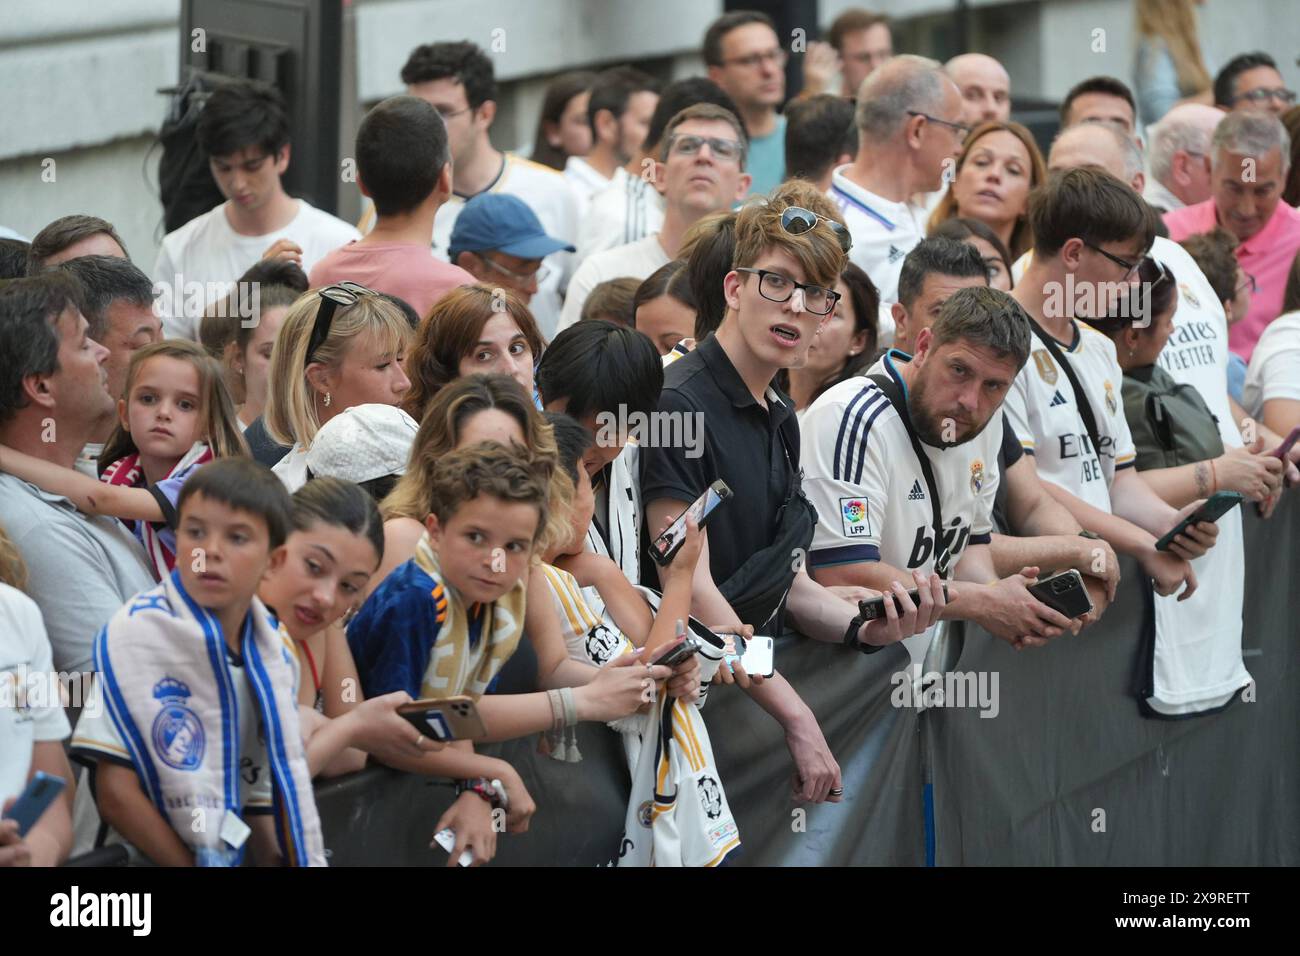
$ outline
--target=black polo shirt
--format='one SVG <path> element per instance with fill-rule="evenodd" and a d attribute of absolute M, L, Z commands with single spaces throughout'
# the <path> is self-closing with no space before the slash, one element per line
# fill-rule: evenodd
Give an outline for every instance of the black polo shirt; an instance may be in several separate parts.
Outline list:
<path fill-rule="evenodd" d="M 702 455 L 690 457 L 696 450 L 679 447 L 641 447 L 641 497 L 644 504 L 667 498 L 690 503 L 719 477 L 731 488 L 734 498 L 718 508 L 708 523 L 710 568 L 714 583 L 723 584 L 749 557 L 774 542 L 779 508 L 789 499 L 792 475 L 798 489 L 800 437 L 792 401 L 773 386 L 768 386 L 766 410 L 755 399 L 713 334 L 687 355 L 666 367 L 658 411 L 688 415 L 699 413 L 702 426 Z"/>

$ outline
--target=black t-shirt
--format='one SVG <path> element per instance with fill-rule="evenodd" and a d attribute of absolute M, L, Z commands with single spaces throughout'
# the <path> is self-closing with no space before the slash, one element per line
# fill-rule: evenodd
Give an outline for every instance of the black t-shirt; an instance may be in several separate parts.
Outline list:
<path fill-rule="evenodd" d="M 685 417 L 674 424 L 672 435 L 695 435 L 694 447 L 644 447 L 640 449 L 642 506 L 664 498 L 691 503 L 720 477 L 730 487 L 734 498 L 720 506 L 708 522 L 710 569 L 715 584 L 723 583 L 751 556 L 774 541 L 778 513 L 799 481 L 799 432 L 792 401 L 773 386 L 767 390 L 767 410 L 755 400 L 715 336 L 711 335 L 692 352 L 667 367 L 658 412 L 690 416 L 694 432 L 678 430 L 686 421 Z M 658 434 L 669 433 L 661 422 Z"/>
<path fill-rule="evenodd" d="M 1025 453 L 1020 441 L 1005 413 L 1003 413 L 1003 438 L 997 461 L 999 480 L 995 495 L 992 517 L 994 526 L 998 533 L 1006 535 L 1012 534 L 1007 521 L 1008 486 L 1007 477 L 1007 469 L 1019 461 Z"/>
<path fill-rule="evenodd" d="M 249 447 L 253 459 L 269 468 L 274 467 L 289 451 L 290 447 L 276 443 L 268 434 L 263 418 L 259 416 L 244 432 L 244 438 Z"/>

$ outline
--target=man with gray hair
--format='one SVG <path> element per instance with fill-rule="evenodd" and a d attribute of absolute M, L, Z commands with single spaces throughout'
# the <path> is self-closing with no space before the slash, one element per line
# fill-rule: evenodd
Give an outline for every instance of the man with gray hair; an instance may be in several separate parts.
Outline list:
<path fill-rule="evenodd" d="M 958 87 L 963 99 L 963 111 L 962 122 L 972 126 L 988 121 L 1007 122 L 1010 117 L 1011 107 L 1009 74 L 1000 62 L 993 57 L 980 53 L 966 53 L 952 58 L 945 64 L 944 69 Z"/>
<path fill-rule="evenodd" d="M 1061 132 L 1053 142 L 1048 158 L 1048 169 L 1067 169 L 1087 165 L 1097 165 L 1109 171 L 1139 194 L 1143 193 L 1145 181 L 1142 152 L 1137 143 L 1117 123 L 1098 121 L 1077 124 Z"/>
<path fill-rule="evenodd" d="M 1235 111 L 1227 115 L 1216 128 L 1211 145 L 1211 198 L 1166 214 L 1164 220 L 1174 241 L 1221 226 L 1238 238 L 1236 254 L 1244 272 L 1254 278 L 1257 288 L 1246 316 L 1230 328 L 1230 348 L 1247 363 L 1263 330 L 1280 312 L 1288 275 L 1300 247 L 1300 212 L 1281 199 L 1290 165 L 1290 139 L 1281 121 L 1271 113 Z"/>
<path fill-rule="evenodd" d="M 856 118 L 860 145 L 854 162 L 834 170 L 829 197 L 839 205 L 853 240 L 851 260 L 868 274 L 879 291 L 882 305 L 896 301 L 898 279 L 904 257 L 925 235 L 925 213 L 910 200 L 914 195 L 935 192 L 952 172 L 969 128 L 961 122 L 962 100 L 959 90 L 937 61 L 905 54 L 889 61 L 866 78 L 859 92 Z"/>
<path fill-rule="evenodd" d="M 1185 103 L 1171 109 L 1159 122 L 1148 127 L 1149 148 L 1147 185 L 1143 194 L 1148 203 L 1162 212 L 1178 209 L 1210 198 L 1210 139 L 1225 113 L 1213 107 L 1197 103 Z"/>
<path fill-rule="evenodd" d="M 127 371 L 133 354 L 146 346 L 162 340 L 162 323 L 155 311 L 154 285 L 146 274 L 128 260 L 100 255 L 90 255 L 68 260 L 57 268 L 76 279 L 74 295 L 78 307 L 88 322 L 87 336 L 109 351 L 104 366 L 108 393 L 114 400 L 114 406 L 103 418 L 76 461 L 77 469 L 92 477 L 98 478 L 97 465 L 99 454 L 118 421 L 116 400 L 124 398 Z"/>

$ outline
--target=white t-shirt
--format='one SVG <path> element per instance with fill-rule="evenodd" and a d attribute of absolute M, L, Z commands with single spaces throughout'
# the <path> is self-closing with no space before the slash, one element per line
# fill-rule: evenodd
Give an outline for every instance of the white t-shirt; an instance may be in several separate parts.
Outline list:
<path fill-rule="evenodd" d="M 904 258 L 925 236 L 925 211 L 907 202 L 895 202 L 873 194 L 847 178 L 844 173 L 851 167 L 846 165 L 834 170 L 828 196 L 839 206 L 852 239 L 850 260 L 866 272 L 879 292 L 881 303 L 897 302 L 899 276 Z"/>
<path fill-rule="evenodd" d="M 662 227 L 664 215 L 664 198 L 652 185 L 638 176 L 632 176 L 620 168 L 606 187 L 593 195 L 580 225 L 575 259 L 575 269 L 590 256 L 602 251 L 635 242 L 659 231 Z"/>
<path fill-rule="evenodd" d="M 626 172 L 619 167 L 614 177 L 607 178 L 583 158 L 578 156 L 569 156 L 566 161 L 563 175 L 577 202 L 578 222 L 582 222 L 592 197 L 611 183 L 620 173 L 626 177 Z"/>
<path fill-rule="evenodd" d="M 96 480 L 99 480 L 98 465 L 98 460 L 105 443 L 87 443 L 82 449 L 74 463 L 75 470 Z"/>
<path fill-rule="evenodd" d="M 1109 488 L 1117 470 L 1135 465 L 1135 451 L 1122 400 L 1123 377 L 1112 341 L 1087 325 L 1072 321 L 1074 342 L 1058 346 L 1074 370 L 1092 408 L 1102 448 L 1094 450 L 1077 406 L 1069 379 L 1037 336 L 1032 337 L 1030 358 L 1015 379 L 1004 402 L 1006 415 L 1027 453 L 1034 454 L 1039 475 L 1105 512 L 1112 512 Z"/>
<path fill-rule="evenodd" d="M 638 241 L 598 253 L 581 264 L 570 282 L 557 332 L 569 327 L 579 321 L 584 303 L 593 289 L 602 282 L 623 277 L 646 278 L 671 260 L 661 245 L 657 233 Z"/>
<path fill-rule="evenodd" d="M 71 733 L 58 692 L 57 675 L 53 668 L 51 648 L 38 607 L 29 597 L 6 584 L 0 583 L 0 803 L 23 792 L 28 780 L 34 743 L 66 740 Z"/>
<path fill-rule="evenodd" d="M 800 422 L 803 490 L 817 510 L 819 517 L 808 559 L 810 568 L 881 560 L 899 569 L 933 571 L 935 560 L 933 508 L 927 484 L 904 422 L 884 392 L 866 376 L 851 378 L 829 389 L 813 403 Z M 946 546 L 951 555 L 949 568 L 954 569 L 968 544 L 988 544 L 992 530 L 992 509 L 999 477 L 997 456 L 1002 440 L 1002 415 L 996 413 L 983 431 L 968 442 L 946 449 L 923 445 L 939 491 Z M 869 369 L 868 375 L 886 373 L 902 384 L 894 367 L 903 362 L 900 352 L 889 353 Z M 915 663 L 920 664 L 932 635 L 928 632 L 905 640 Z"/>
<path fill-rule="evenodd" d="M 244 272 L 261 259 L 263 253 L 279 239 L 290 239 L 303 249 L 302 269 L 309 273 L 316 262 L 335 249 L 361 236 L 355 227 L 299 199 L 299 212 L 284 228 L 263 235 L 249 236 L 235 233 L 226 215 L 227 202 L 199 216 L 164 237 L 153 273 L 154 283 L 165 290 L 156 305 L 163 322 L 164 336 L 196 340 L 204 307 L 226 295 Z M 190 283 L 202 283 L 201 306 L 197 287 Z"/>
<path fill-rule="evenodd" d="M 1267 326 L 1258 341 L 1252 354 L 1242 395 L 1242 406 L 1257 419 L 1262 415 L 1264 403 L 1276 399 L 1300 400 L 1300 311 L 1281 315 Z"/>
<path fill-rule="evenodd" d="M 483 191 L 517 196 L 530 207 L 549 236 L 573 245 L 578 234 L 578 202 L 561 172 L 507 152 L 499 177 Z M 549 273 L 531 299 L 529 307 L 544 338 L 548 340 L 554 335 L 560 314 L 562 292 L 573 272 L 573 254 L 561 251 L 544 258 Z M 454 193 L 438 210 L 434 221 L 433 246 L 435 255 L 447 262 L 450 238 L 456 221 L 468 198 Z"/>

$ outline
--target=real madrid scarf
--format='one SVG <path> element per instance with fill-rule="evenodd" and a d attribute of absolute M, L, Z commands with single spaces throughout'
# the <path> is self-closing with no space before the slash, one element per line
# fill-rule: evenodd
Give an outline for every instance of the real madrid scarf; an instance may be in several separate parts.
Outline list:
<path fill-rule="evenodd" d="M 173 570 L 175 561 L 174 537 L 162 538 L 160 532 L 175 525 L 175 516 L 172 502 L 158 492 L 153 491 L 165 516 L 164 522 L 133 521 L 128 523 L 140 539 L 148 554 L 156 579 L 162 580 Z M 109 463 L 100 476 L 100 481 L 113 485 L 146 488 L 146 480 L 137 454 L 133 454 Z M 168 473 L 167 479 L 185 479 L 196 468 L 215 457 L 207 444 L 199 442 L 193 445 L 186 454 Z"/>
<path fill-rule="evenodd" d="M 239 719 L 235 680 L 248 679 L 258 708 L 272 781 L 278 838 L 286 865 L 325 866 L 324 845 L 301 734 L 290 653 L 265 606 L 254 597 L 240 638 L 243 677 L 228 662 L 226 642 L 216 616 L 193 601 L 175 571 L 154 588 L 132 597 L 99 633 L 94 645 L 94 666 L 104 684 L 103 700 L 147 795 L 180 838 L 194 851 L 197 865 L 239 866 L 245 844 L 240 835 L 241 797 Z"/>
<path fill-rule="evenodd" d="M 466 694 L 476 698 L 482 695 L 516 649 L 522 634 L 525 614 L 526 590 L 523 581 L 516 581 L 511 589 L 483 610 L 485 616 L 477 643 L 471 647 L 466 605 L 463 598 L 443 579 L 438 558 L 426 533 L 419 542 L 414 561 L 436 584 L 431 596 L 438 604 L 439 634 L 431 651 L 421 688 L 421 697 L 442 698 Z"/>

